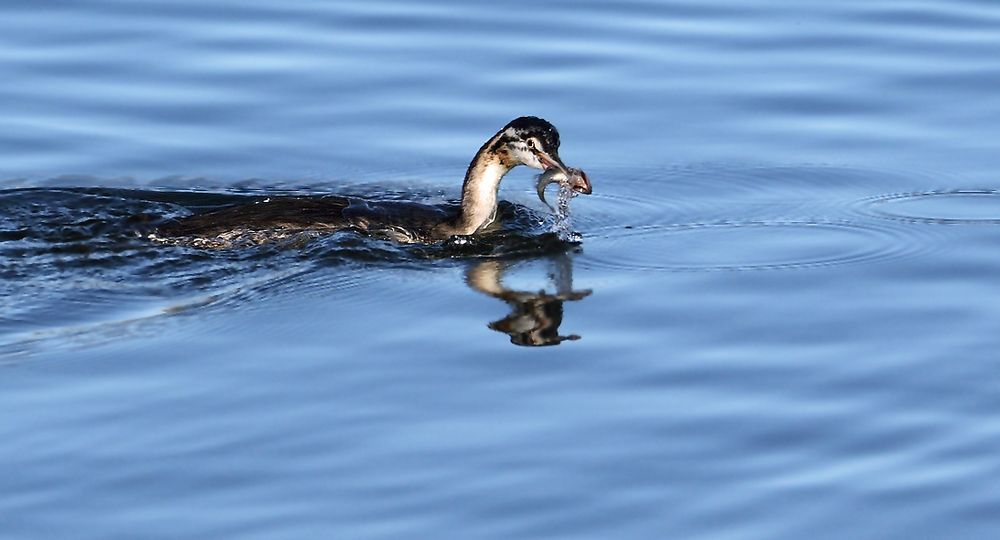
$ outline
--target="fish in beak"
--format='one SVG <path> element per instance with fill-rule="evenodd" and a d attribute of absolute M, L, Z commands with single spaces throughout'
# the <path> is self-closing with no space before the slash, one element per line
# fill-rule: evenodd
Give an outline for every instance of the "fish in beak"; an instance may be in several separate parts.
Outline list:
<path fill-rule="evenodd" d="M 556 163 L 556 165 L 547 169 L 543 174 L 539 175 L 538 182 L 536 186 L 537 193 L 541 201 L 548 205 L 544 195 L 546 187 L 550 184 L 557 183 L 570 187 L 575 193 L 592 194 L 592 186 L 586 173 L 580 169 L 564 167 L 561 163 Z"/>
<path fill-rule="evenodd" d="M 544 151 L 537 151 L 535 154 L 545 171 L 540 177 L 536 188 L 541 200 L 547 204 L 544 197 L 545 188 L 552 183 L 558 183 L 566 185 L 572 188 L 574 192 L 588 195 L 592 193 L 592 186 L 586 173 L 582 170 L 565 166 L 559 157 L 554 152 L 551 154 Z"/>

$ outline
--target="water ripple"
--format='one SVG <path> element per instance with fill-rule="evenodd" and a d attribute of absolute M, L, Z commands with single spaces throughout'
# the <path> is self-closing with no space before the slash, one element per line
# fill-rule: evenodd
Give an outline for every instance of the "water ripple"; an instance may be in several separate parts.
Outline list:
<path fill-rule="evenodd" d="M 667 169 L 598 169 L 591 174 L 596 186 L 607 185 L 609 194 L 598 190 L 589 198 L 576 199 L 573 219 L 584 236 L 584 262 L 603 269 L 633 270 L 690 271 L 784 269 L 866 263 L 935 252 L 946 245 L 924 228 L 888 224 L 856 210 L 858 198 L 865 199 L 875 189 L 897 186 L 919 186 L 940 178 L 929 174 L 813 166 L 784 167 L 707 165 Z"/>
<path fill-rule="evenodd" d="M 818 221 L 758 221 L 698 223 L 645 227 L 606 232 L 594 239 L 599 248 L 586 250 L 582 260 L 594 267 L 615 270 L 698 271 L 740 271 L 786 269 L 867 263 L 901 257 L 927 251 L 929 247 L 909 230 L 847 221 Z M 665 244 L 668 248 L 648 248 Z"/>
<path fill-rule="evenodd" d="M 863 201 L 858 205 L 861 212 L 878 217 L 908 222 L 951 225 L 960 224 L 1000 224 L 1000 190 L 992 189 L 953 189 L 946 190 L 891 194 L 874 197 Z"/>

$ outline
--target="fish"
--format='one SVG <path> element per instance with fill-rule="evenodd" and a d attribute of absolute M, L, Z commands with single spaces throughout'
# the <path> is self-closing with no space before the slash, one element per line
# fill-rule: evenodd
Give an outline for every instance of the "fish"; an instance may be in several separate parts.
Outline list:
<path fill-rule="evenodd" d="M 548 185 L 553 183 L 557 183 L 563 186 L 572 187 L 573 194 L 580 193 L 589 193 L 589 180 L 584 172 L 580 169 L 569 167 L 564 171 L 558 168 L 553 168 L 546 170 L 543 174 L 539 175 L 536 187 L 536 190 L 540 200 L 551 208 L 551 205 L 545 200 L 545 191 Z M 579 186 L 587 186 L 585 191 Z"/>

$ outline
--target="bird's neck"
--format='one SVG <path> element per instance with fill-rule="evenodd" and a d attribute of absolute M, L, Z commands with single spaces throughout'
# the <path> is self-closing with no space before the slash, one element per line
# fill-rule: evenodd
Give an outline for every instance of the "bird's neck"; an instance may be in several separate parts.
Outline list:
<path fill-rule="evenodd" d="M 467 171 L 462 188 L 461 208 L 449 234 L 462 235 L 473 234 L 493 222 L 496 216 L 499 185 L 504 175 L 514 166 L 505 149 L 496 147 L 496 136 L 485 143 L 471 163 Z"/>

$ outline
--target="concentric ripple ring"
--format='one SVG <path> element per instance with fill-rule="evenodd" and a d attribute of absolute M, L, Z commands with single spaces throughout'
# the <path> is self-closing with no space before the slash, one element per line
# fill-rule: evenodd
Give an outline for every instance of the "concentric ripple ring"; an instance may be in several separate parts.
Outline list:
<path fill-rule="evenodd" d="M 701 223 L 646 227 L 604 232 L 601 237 L 587 239 L 581 263 L 603 268 L 626 270 L 678 271 L 736 271 L 769 270 L 856 264 L 908 256 L 928 244 L 913 237 L 914 232 L 900 228 L 848 221 L 804 221 L 752 221 Z M 648 250 L 643 246 L 656 245 L 649 236 L 670 236 L 668 250 Z"/>
<path fill-rule="evenodd" d="M 902 221 L 935 224 L 1000 224 L 1000 190 L 990 189 L 958 189 L 954 190 L 930 191 L 884 195 L 862 201 L 862 212 L 878 217 Z"/>

